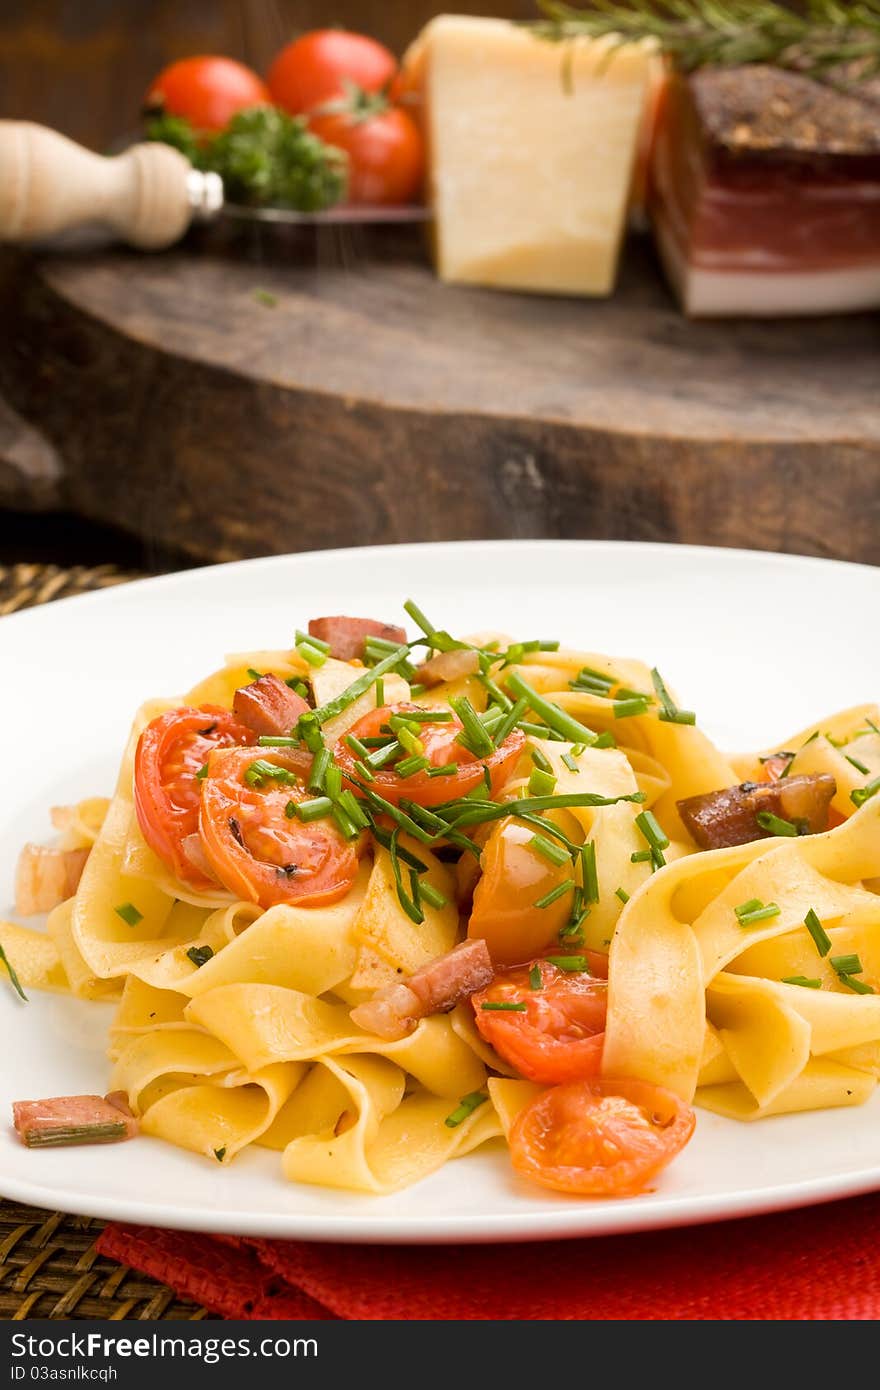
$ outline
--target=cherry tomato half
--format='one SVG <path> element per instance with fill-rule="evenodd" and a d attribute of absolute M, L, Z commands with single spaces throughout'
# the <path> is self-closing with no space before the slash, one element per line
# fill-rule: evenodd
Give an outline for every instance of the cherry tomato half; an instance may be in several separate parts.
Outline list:
<path fill-rule="evenodd" d="M 144 102 L 148 109 L 160 107 L 168 114 L 184 118 L 199 132 L 218 133 L 240 110 L 270 102 L 269 90 L 256 73 L 244 65 L 232 59 L 220 56 L 199 56 L 179 60 L 166 67 L 152 83 Z"/>
<path fill-rule="evenodd" d="M 429 768 L 404 778 L 399 777 L 392 766 L 377 769 L 371 788 L 393 804 L 408 800 L 425 807 L 435 806 L 463 796 L 480 785 L 487 768 L 493 796 L 508 778 L 525 742 L 525 735 L 516 728 L 497 750 L 482 760 L 456 739 L 463 726 L 455 715 L 446 722 L 420 722 L 418 737 L 432 768 L 457 764 L 454 774 L 431 778 Z M 376 708 L 358 721 L 348 733 L 361 740 L 382 736 L 382 730 L 394 714 L 405 716 L 409 710 L 424 713 L 411 703 Z M 335 759 L 347 777 L 356 777 L 355 756 L 342 740 L 334 750 Z"/>
<path fill-rule="evenodd" d="M 694 1110 L 672 1092 L 635 1079 L 595 1079 L 553 1087 L 539 1096 L 519 1113 L 510 1131 L 509 1144 L 513 1168 L 524 1177 L 559 1191 L 588 1196 L 628 1196 L 640 1192 L 689 1141 L 695 1126 Z"/>
<path fill-rule="evenodd" d="M 225 709 L 208 705 L 197 708 L 187 707 L 171 710 L 157 717 L 142 732 L 136 749 L 134 779 L 134 800 L 139 825 L 146 841 L 167 867 L 179 878 L 197 888 L 217 886 L 187 855 L 183 842 L 198 832 L 201 781 L 198 775 L 215 749 L 254 743 L 256 736 Z"/>
<path fill-rule="evenodd" d="M 558 933 L 571 915 L 573 895 L 569 891 L 542 909 L 536 909 L 534 905 L 572 875 L 570 859 L 560 866 L 552 863 L 533 846 L 537 829 L 510 816 L 490 827 L 479 861 L 480 875 L 474 888 L 473 906 L 468 925 L 468 937 L 485 939 L 494 963 L 512 966 L 534 958 L 558 940 Z M 473 857 L 465 856 L 467 869 L 475 865 Z"/>
<path fill-rule="evenodd" d="M 543 958 L 515 969 L 499 972 L 487 989 L 471 997 L 478 1029 L 488 1043 L 525 1078 L 540 1083 L 553 1084 L 583 1080 L 598 1074 L 601 1062 L 607 1006 L 607 981 L 583 971 L 565 971 Z M 606 969 L 605 958 L 589 952 L 586 963 Z M 498 1005 L 517 1006 L 500 1009 Z"/>
<path fill-rule="evenodd" d="M 272 101 L 293 115 L 310 113 L 329 102 L 346 96 L 347 88 L 355 86 L 369 93 L 378 93 L 389 86 L 397 71 L 397 61 L 389 50 L 370 37 L 341 29 L 322 29 L 303 34 L 279 52 L 269 69 L 267 82 Z"/>
<path fill-rule="evenodd" d="M 346 840 L 329 817 L 306 823 L 297 820 L 290 806 L 311 797 L 304 783 L 312 759 L 302 753 L 261 749 L 262 761 L 278 769 L 280 775 L 249 782 L 246 775 L 258 760 L 254 750 L 238 748 L 218 751 L 210 760 L 208 774 L 203 783 L 199 830 L 207 859 L 218 878 L 230 892 L 267 908 L 280 903 L 296 903 L 301 906 L 333 903 L 348 892 L 357 874 L 359 843 Z"/>

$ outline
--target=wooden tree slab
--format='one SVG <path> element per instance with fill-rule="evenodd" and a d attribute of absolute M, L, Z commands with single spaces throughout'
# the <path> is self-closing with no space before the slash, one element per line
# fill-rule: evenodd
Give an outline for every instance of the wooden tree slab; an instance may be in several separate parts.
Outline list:
<path fill-rule="evenodd" d="M 664 286 L 647 240 L 631 244 L 618 294 L 606 301 L 541 298 L 446 286 L 435 281 L 413 232 L 323 231 L 272 240 L 205 241 L 156 257 L 113 250 L 9 262 L 0 283 L 0 390 L 15 413 L 41 435 L 57 468 L 36 467 L 32 504 L 59 503 L 208 559 L 391 541 L 517 536 L 614 537 L 759 547 L 880 562 L 880 319 L 876 316 L 769 322 L 690 323 L 680 315 Z M 5 457 L 0 433 L 0 499 L 29 491 L 20 447 Z"/>

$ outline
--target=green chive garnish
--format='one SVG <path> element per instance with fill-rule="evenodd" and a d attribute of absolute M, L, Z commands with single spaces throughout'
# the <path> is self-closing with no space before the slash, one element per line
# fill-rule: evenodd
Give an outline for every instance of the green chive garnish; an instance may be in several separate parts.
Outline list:
<path fill-rule="evenodd" d="M 454 1128 L 461 1124 L 472 1113 L 487 1101 L 488 1097 L 483 1092 L 477 1091 L 462 1097 L 457 1108 L 446 1117 L 445 1122 L 446 1127 Z"/>
<path fill-rule="evenodd" d="M 817 914 L 814 910 L 810 909 L 804 920 L 804 924 L 809 932 L 819 955 L 823 957 L 827 956 L 831 949 L 832 943 Z"/>
<path fill-rule="evenodd" d="M 432 907 L 438 910 L 446 906 L 448 901 L 446 897 L 427 880 L 421 880 L 420 885 L 421 897 Z"/>
<path fill-rule="evenodd" d="M 527 1004 L 520 1002 L 498 1001 L 489 1001 L 481 1003 L 481 1009 L 484 1011 L 513 1012 L 511 1011 L 524 1012 L 527 1008 Z"/>
<path fill-rule="evenodd" d="M 533 749 L 531 752 L 531 759 L 534 765 L 543 771 L 552 774 L 553 770 L 552 765 L 543 752 L 539 749 Z"/>
<path fill-rule="evenodd" d="M 641 716 L 647 712 L 649 701 L 647 696 L 639 695 L 630 698 L 615 700 L 612 707 L 614 718 L 619 719 Z"/>
<path fill-rule="evenodd" d="M 737 906 L 734 910 L 740 926 L 746 927 L 761 921 L 771 919 L 779 915 L 781 910 L 777 904 L 773 903 L 765 905 L 758 899 L 752 899 Z"/>
<path fill-rule="evenodd" d="M 863 787 L 854 789 L 850 795 L 853 803 L 858 809 L 862 806 L 880 790 L 880 776 L 879 776 Z"/>
<path fill-rule="evenodd" d="M 450 701 L 451 706 L 461 721 L 463 727 L 456 740 L 465 745 L 478 757 L 489 757 L 495 750 L 495 744 L 468 698 L 464 696 Z"/>
<path fill-rule="evenodd" d="M 322 796 L 316 798 L 303 801 L 296 806 L 296 814 L 302 822 L 307 823 L 331 814 L 333 804 L 329 797 Z"/>
<path fill-rule="evenodd" d="M 430 768 L 427 775 L 431 778 L 445 776 L 453 776 L 459 771 L 459 763 L 452 762 L 438 767 Z"/>
<path fill-rule="evenodd" d="M 861 994 L 874 994 L 875 992 L 872 986 L 850 974 L 840 972 L 838 977 L 841 983 L 854 992 Z"/>
<path fill-rule="evenodd" d="M 429 761 L 425 756 L 417 754 L 397 762 L 394 766 L 394 771 L 399 778 L 404 779 L 429 769 L 430 765 Z"/>
<path fill-rule="evenodd" d="M 576 720 L 559 706 L 545 699 L 534 690 L 518 673 L 514 672 L 507 680 L 508 689 L 515 695 L 526 700 L 529 708 L 545 722 L 549 728 L 554 730 L 567 741 L 575 743 L 582 742 L 588 747 L 596 743 L 596 734 Z"/>
<path fill-rule="evenodd" d="M 567 879 L 555 887 L 539 899 L 534 902 L 534 907 L 540 909 L 546 908 L 561 897 L 566 893 L 575 887 L 573 879 Z"/>
<path fill-rule="evenodd" d="M 12 986 L 23 1001 L 28 1003 L 28 997 L 24 991 L 18 976 L 7 956 L 2 944 L 0 944 L 0 960 L 5 968 Z"/>
<path fill-rule="evenodd" d="M 359 760 L 355 760 L 355 768 L 361 778 L 367 782 L 375 782 L 376 779 L 374 774 L 364 761 Z"/>
<path fill-rule="evenodd" d="M 337 697 L 312 712 L 317 724 L 322 726 L 349 707 L 357 699 L 374 685 L 383 676 L 392 670 L 410 651 L 409 645 L 401 645 L 371 669 L 367 670 Z"/>
<path fill-rule="evenodd" d="M 498 746 L 504 742 L 511 732 L 520 722 L 528 709 L 528 702 L 524 699 L 520 698 L 507 712 L 504 718 L 495 730 L 493 735 Z"/>
<path fill-rule="evenodd" d="M 530 969 L 529 974 L 529 981 L 531 990 L 541 990 L 543 986 L 543 982 L 541 968 L 539 963 L 535 962 Z"/>
<path fill-rule="evenodd" d="M 256 681 L 262 679 L 262 673 L 258 671 L 253 668 L 247 668 L 247 674 L 251 679 L 251 681 Z"/>
<path fill-rule="evenodd" d="M 801 833 L 796 824 L 766 811 L 756 813 L 756 821 L 759 826 L 774 836 L 795 837 Z"/>
<path fill-rule="evenodd" d="M 308 699 L 308 686 L 301 678 L 295 677 L 286 679 L 285 684 L 303 699 Z"/>
<path fill-rule="evenodd" d="M 869 768 L 859 760 L 851 755 L 845 753 L 844 755 L 846 759 L 857 771 L 863 775 L 869 775 Z"/>
<path fill-rule="evenodd" d="M 797 975 L 796 976 L 784 977 L 781 982 L 792 985 L 813 989 L 821 989 L 821 980 L 817 978 L 813 978 Z"/>
<path fill-rule="evenodd" d="M 830 956 L 829 963 L 838 974 L 842 974 L 853 975 L 862 973 L 863 967 L 858 954 L 844 954 L 846 955 Z"/>
<path fill-rule="evenodd" d="M 315 754 L 307 785 L 310 792 L 319 793 L 324 792 L 326 775 L 332 761 L 332 755 L 329 749 L 323 747 Z"/>
<path fill-rule="evenodd" d="M 571 753 L 565 753 L 561 755 L 561 760 L 566 767 L 573 773 L 577 773 L 579 769 L 574 757 Z"/>
<path fill-rule="evenodd" d="M 214 1156 L 218 1162 L 222 1163 L 227 1151 L 226 1146 L 221 1146 L 223 1147 L 213 1149 Z"/>
<path fill-rule="evenodd" d="M 285 806 L 285 817 L 292 820 L 297 814 L 297 803 L 290 799 Z"/>
<path fill-rule="evenodd" d="M 331 647 L 329 642 L 307 633 L 300 630 L 296 630 L 295 635 L 295 644 L 306 643 L 326 655 L 330 655 Z"/>
<path fill-rule="evenodd" d="M 324 665 L 327 659 L 327 655 L 314 644 L 312 639 L 307 639 L 297 643 L 296 650 L 301 657 L 313 668 L 318 668 Z"/>
<path fill-rule="evenodd" d="M 615 891 L 615 896 L 625 905 L 630 899 L 630 895 L 622 887 L 618 887 Z"/>
<path fill-rule="evenodd" d="M 375 699 L 376 697 L 376 708 L 382 708 L 385 704 L 385 697 L 384 680 L 381 676 L 376 682 Z"/>
<path fill-rule="evenodd" d="M 560 866 L 568 861 L 570 857 L 568 852 L 561 846 L 541 834 L 536 834 L 527 842 L 529 847 L 533 849 L 552 864 Z"/>
<path fill-rule="evenodd" d="M 658 670 L 654 668 L 651 672 L 651 679 L 658 699 L 662 707 L 658 715 L 661 721 L 684 725 L 695 725 L 696 720 L 695 712 L 679 709 L 675 704 Z"/>
<path fill-rule="evenodd" d="M 126 902 L 115 907 L 114 911 L 128 926 L 135 927 L 143 920 L 143 915 L 131 902 Z"/>
<path fill-rule="evenodd" d="M 548 772 L 538 767 L 533 767 L 529 777 L 528 788 L 529 794 L 534 797 L 552 796 L 556 787 L 556 779 L 552 772 Z"/>
<path fill-rule="evenodd" d="M 570 955 L 566 956 L 549 956 L 546 958 L 549 963 L 566 972 L 585 972 L 589 973 L 589 966 L 586 956 L 582 955 Z"/>
<path fill-rule="evenodd" d="M 203 780 L 207 777 L 208 771 L 208 764 L 205 762 L 195 774 L 196 780 Z"/>
<path fill-rule="evenodd" d="M 597 903 L 599 899 L 599 889 L 597 871 L 595 841 L 590 841 L 583 845 L 580 852 L 581 856 L 583 885 L 583 895 L 585 903 Z"/>

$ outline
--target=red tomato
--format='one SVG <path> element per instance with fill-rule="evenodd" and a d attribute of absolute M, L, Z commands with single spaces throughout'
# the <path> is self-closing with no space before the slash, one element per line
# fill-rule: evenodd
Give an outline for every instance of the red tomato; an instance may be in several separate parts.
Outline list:
<path fill-rule="evenodd" d="M 456 763 L 459 770 L 452 775 L 431 778 L 427 769 L 401 779 L 391 767 L 378 769 L 370 788 L 394 804 L 407 799 L 425 807 L 435 806 L 463 796 L 480 785 L 484 778 L 484 767 L 488 769 L 493 796 L 507 779 L 524 746 L 525 735 L 517 728 L 493 754 L 481 760 L 456 739 L 463 726 L 455 715 L 448 722 L 422 722 L 418 736 L 424 747 L 424 755 L 434 768 Z M 359 739 L 377 737 L 392 715 L 405 715 L 409 709 L 418 711 L 419 707 L 411 704 L 396 704 L 375 709 L 358 721 L 349 732 Z M 347 776 L 356 777 L 355 756 L 342 740 L 334 750 L 335 761 Z"/>
<path fill-rule="evenodd" d="M 387 108 L 362 114 L 356 110 L 313 116 L 309 123 L 311 131 L 324 141 L 345 151 L 349 159 L 348 203 L 360 205 L 400 205 L 416 201 L 421 193 L 425 164 L 423 137 L 416 123 L 408 113 L 398 108 Z"/>
<path fill-rule="evenodd" d="M 167 867 L 179 878 L 199 889 L 217 885 L 187 857 L 183 842 L 198 831 L 201 782 L 197 775 L 215 749 L 254 743 L 256 736 L 227 710 L 211 706 L 178 708 L 158 716 L 142 732 L 136 749 L 134 779 L 134 800 L 139 825 L 146 841 Z"/>
<path fill-rule="evenodd" d="M 262 760 L 281 769 L 284 779 L 268 778 L 259 786 L 249 785 L 244 776 L 258 759 L 254 750 L 238 748 L 218 751 L 210 760 L 208 774 L 203 783 L 199 830 L 207 859 L 222 884 L 237 896 L 268 908 L 279 903 L 296 903 L 301 906 L 333 903 L 349 891 L 358 870 L 357 842 L 346 841 L 332 820 L 326 817 L 306 824 L 287 814 L 288 805 L 311 798 L 304 781 L 311 759 L 301 753 L 260 749 Z"/>
<path fill-rule="evenodd" d="M 372 38 L 341 29 L 323 29 L 306 33 L 282 49 L 273 61 L 266 78 L 272 101 L 293 115 L 306 114 L 331 101 L 345 97 L 349 83 L 369 93 L 379 92 L 389 86 L 397 71 L 397 61 L 390 51 Z"/>
<path fill-rule="evenodd" d="M 572 893 L 566 893 L 540 910 L 533 905 L 572 875 L 570 859 L 560 867 L 548 861 L 532 846 L 537 829 L 511 817 L 491 825 L 477 866 L 472 856 L 466 854 L 464 869 L 480 873 L 473 892 L 473 906 L 468 925 L 468 937 L 485 939 L 494 963 L 501 965 L 515 965 L 539 955 L 558 940 L 558 933 L 571 915 Z"/>
<path fill-rule="evenodd" d="M 488 988 L 472 997 L 477 1026 L 488 1043 L 526 1079 L 548 1084 L 577 1081 L 597 1075 L 601 1062 L 607 1006 L 607 982 L 586 972 L 565 972 L 546 960 L 537 960 L 528 965 L 498 973 Z M 606 959 L 589 952 L 587 962 L 607 971 Z M 500 1003 L 524 1005 L 520 1010 L 503 1010 L 483 1007 Z M 530 976 L 532 971 L 541 972 L 541 988 L 533 987 Z"/>
<path fill-rule="evenodd" d="M 220 56 L 202 56 L 182 59 L 165 68 L 152 83 L 145 100 L 147 108 L 161 107 L 169 114 L 184 118 L 198 131 L 214 133 L 224 128 L 240 110 L 270 102 L 269 90 L 256 73 L 244 65 L 232 59 Z"/>
<path fill-rule="evenodd" d="M 563 1192 L 593 1196 L 625 1196 L 637 1193 L 688 1143 L 696 1124 L 693 1110 L 672 1092 L 636 1079 L 596 1079 L 554 1087 L 536 1098 L 518 1114 L 509 1135 L 511 1162 L 518 1173 L 540 1184 Z"/>

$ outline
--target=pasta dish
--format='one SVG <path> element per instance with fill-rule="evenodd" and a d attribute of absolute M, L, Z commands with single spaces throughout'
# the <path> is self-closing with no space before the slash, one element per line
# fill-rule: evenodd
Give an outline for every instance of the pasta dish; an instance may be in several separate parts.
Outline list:
<path fill-rule="evenodd" d="M 880 1070 L 880 709 L 866 704 L 827 717 L 769 750 L 731 755 L 717 749 L 656 668 L 642 663 L 489 632 L 456 639 L 407 602 L 417 636 L 379 620 L 315 618 L 288 649 L 235 655 L 181 699 L 150 700 L 137 712 L 113 795 L 53 809 L 58 844 L 23 848 L 17 875 L 17 916 L 48 913 L 47 929 L 0 922 L 0 957 L 11 991 L 64 990 L 83 1000 L 114 1000 L 107 1094 L 17 1101 L 17 1133 L 30 1146 L 158 1137 L 225 1166 L 251 1144 L 277 1151 L 286 1180 L 374 1194 L 392 1193 L 490 1141 L 506 1144 L 518 1177 L 579 1196 L 626 1196 L 647 1190 L 693 1134 L 696 1107 L 741 1121 L 866 1102 Z"/>

